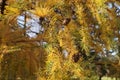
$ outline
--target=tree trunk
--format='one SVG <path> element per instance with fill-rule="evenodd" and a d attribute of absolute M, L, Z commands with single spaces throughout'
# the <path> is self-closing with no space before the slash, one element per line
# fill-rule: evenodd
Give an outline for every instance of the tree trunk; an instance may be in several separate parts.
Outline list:
<path fill-rule="evenodd" d="M 102 76 L 99 76 L 99 80 L 102 80 Z"/>

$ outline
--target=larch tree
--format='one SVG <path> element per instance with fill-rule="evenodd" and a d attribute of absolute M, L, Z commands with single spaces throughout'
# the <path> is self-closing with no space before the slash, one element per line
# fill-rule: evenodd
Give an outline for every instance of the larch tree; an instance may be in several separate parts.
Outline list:
<path fill-rule="evenodd" d="M 119 24 L 120 16 L 120 11 L 119 7 L 120 1 L 118 0 L 51 0 L 1 0 L 0 3 L 1 8 L 0 21 L 0 80 L 97 80 L 97 79 L 101 80 L 102 77 L 106 75 L 110 77 L 115 77 L 120 78 L 119 73 L 120 75 L 120 55 L 119 57 L 120 48 L 119 50 L 120 45 L 119 41 L 120 35 L 120 22 Z M 40 19 L 37 23 L 44 29 L 38 32 L 30 31 L 31 26 L 27 26 L 30 19 L 34 20 L 36 18 Z M 23 24 L 18 24 L 19 22 L 18 17 L 23 15 Z M 35 38 L 28 35 L 28 31 L 36 34 Z M 111 56 L 113 52 L 118 53 L 114 56 Z M 35 17 L 31 17 L 32 14 Z"/>

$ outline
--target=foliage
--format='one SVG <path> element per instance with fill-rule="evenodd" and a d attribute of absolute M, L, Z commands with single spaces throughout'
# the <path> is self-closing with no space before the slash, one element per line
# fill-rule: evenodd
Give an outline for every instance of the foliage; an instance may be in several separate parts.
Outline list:
<path fill-rule="evenodd" d="M 18 79 L 23 80 L 81 80 L 95 80 L 102 77 L 106 75 L 112 77 L 119 77 L 120 70 L 118 69 L 120 65 L 119 47 L 120 29 L 119 20 L 120 18 L 118 6 L 120 2 L 117 0 L 51 0 L 2 0 L 1 2 L 0 27 L 0 80 L 14 80 Z M 39 18 L 39 24 L 44 30 L 41 32 L 36 33 L 37 37 L 30 37 L 27 33 L 32 26 L 26 26 L 30 19 L 35 20 L 30 16 L 33 15 L 37 18 Z M 23 25 L 22 23 L 23 29 L 18 23 L 19 21 L 17 17 L 21 15 L 24 16 Z M 113 51 L 117 53 L 116 57 L 112 56 Z M 112 76 L 112 71 L 116 71 L 116 74 Z M 47 44 L 42 44 L 45 42 Z M 114 39 L 117 38 L 117 40 Z"/>

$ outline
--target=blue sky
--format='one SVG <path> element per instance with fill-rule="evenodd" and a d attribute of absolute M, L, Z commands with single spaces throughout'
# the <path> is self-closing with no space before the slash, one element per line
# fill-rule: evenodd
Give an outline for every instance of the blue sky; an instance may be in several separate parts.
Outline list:
<path fill-rule="evenodd" d="M 31 28 L 25 32 L 31 37 L 36 37 L 37 36 L 36 33 L 40 33 L 39 32 L 44 30 L 44 27 L 43 29 L 39 23 L 39 17 L 35 16 L 36 15 L 30 14 L 28 11 L 27 14 L 32 18 L 28 18 L 27 21 L 27 22 L 26 26 Z M 18 24 L 22 27 L 20 28 L 24 28 L 24 16 L 20 15 L 21 16 L 18 16 L 17 20 Z M 34 34 L 34 32 L 35 32 L 35 33 Z"/>

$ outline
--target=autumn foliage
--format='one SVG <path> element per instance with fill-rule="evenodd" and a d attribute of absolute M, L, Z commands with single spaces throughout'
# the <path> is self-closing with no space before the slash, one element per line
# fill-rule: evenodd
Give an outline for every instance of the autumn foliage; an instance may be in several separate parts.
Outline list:
<path fill-rule="evenodd" d="M 120 40 L 119 42 L 120 36 L 120 22 L 119 24 L 120 16 L 120 10 L 119 8 L 120 4 L 120 0 L 51 0 L 0 0 L 1 11 L 0 16 L 0 80 L 100 80 L 104 76 L 111 77 L 120 78 Z M 35 21 L 39 26 L 40 30 L 38 32 L 31 30 L 33 26 L 31 25 L 28 25 L 31 20 L 33 20 L 33 25 L 38 26 L 34 24 Z M 23 19 L 21 24 L 20 22 L 20 15 Z M 32 34 L 36 35 L 31 37 Z M 114 56 L 113 53 L 117 53 Z M 31 35 L 28 33 L 32 33 Z"/>

